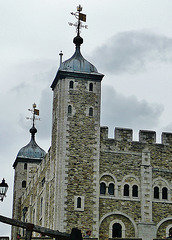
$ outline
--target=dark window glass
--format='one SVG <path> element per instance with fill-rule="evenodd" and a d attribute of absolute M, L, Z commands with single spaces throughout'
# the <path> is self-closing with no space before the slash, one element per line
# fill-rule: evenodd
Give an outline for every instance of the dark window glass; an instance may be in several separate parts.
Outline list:
<path fill-rule="evenodd" d="M 89 108 L 89 116 L 93 116 L 93 108 L 91 108 L 93 107 Z"/>
<path fill-rule="evenodd" d="M 89 86 L 89 91 L 93 91 L 93 83 L 90 83 Z"/>
<path fill-rule="evenodd" d="M 78 197 L 77 200 L 77 208 L 81 208 L 81 197 Z"/>
<path fill-rule="evenodd" d="M 69 88 L 72 89 L 73 89 L 74 84 L 73 81 L 70 81 L 69 84 Z"/>
<path fill-rule="evenodd" d="M 72 106 L 70 104 L 68 107 L 68 115 L 71 116 L 72 112 Z"/>
<path fill-rule="evenodd" d="M 124 196 L 129 196 L 129 186 L 130 185 L 126 184 L 124 186 Z"/>
<path fill-rule="evenodd" d="M 132 196 L 134 197 L 138 197 L 138 186 L 137 185 L 133 185 L 132 190 Z"/>
<path fill-rule="evenodd" d="M 118 237 L 121 238 L 122 236 L 122 228 L 121 224 L 117 223 L 116 222 L 113 226 L 112 231 L 112 238 Z"/>
<path fill-rule="evenodd" d="M 22 181 L 22 188 L 26 188 L 26 181 Z"/>
<path fill-rule="evenodd" d="M 106 192 L 106 184 L 102 182 L 101 184 L 100 182 L 100 194 L 105 194 Z"/>
<path fill-rule="evenodd" d="M 168 199 L 168 189 L 165 187 L 163 187 L 162 190 L 162 199 Z"/>
<path fill-rule="evenodd" d="M 154 187 L 154 197 L 155 199 L 159 199 L 159 188 L 158 187 Z"/>
<path fill-rule="evenodd" d="M 114 195 L 114 184 L 112 183 L 110 183 L 108 188 L 108 192 L 110 195 Z"/>

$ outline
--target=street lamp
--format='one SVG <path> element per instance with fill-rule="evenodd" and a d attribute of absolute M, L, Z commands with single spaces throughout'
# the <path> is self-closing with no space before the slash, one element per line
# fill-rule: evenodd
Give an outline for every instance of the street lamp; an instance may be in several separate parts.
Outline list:
<path fill-rule="evenodd" d="M 0 184 L 0 201 L 3 201 L 3 198 L 6 197 L 6 193 L 8 189 L 8 185 L 9 184 L 5 183 L 5 179 L 3 178 L 2 182 Z"/>

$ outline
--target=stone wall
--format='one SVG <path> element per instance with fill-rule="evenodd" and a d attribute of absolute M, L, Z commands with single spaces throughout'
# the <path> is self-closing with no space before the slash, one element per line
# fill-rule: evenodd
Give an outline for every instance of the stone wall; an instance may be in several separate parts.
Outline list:
<path fill-rule="evenodd" d="M 144 131 L 142 129 L 139 133 L 139 141 L 133 141 L 133 134 L 131 129 L 125 129 L 119 128 L 115 129 L 115 139 L 108 138 L 108 127 L 101 127 L 101 133 L 100 162 L 100 183 L 103 182 L 106 186 L 106 193 L 100 195 L 100 203 L 99 207 L 100 217 L 100 239 L 104 239 L 110 236 L 109 227 L 114 221 L 123 224 L 125 232 L 125 237 L 142 237 L 138 232 L 142 230 L 138 226 L 141 221 L 149 226 L 152 223 L 152 231 L 150 235 L 150 240 L 155 236 L 160 237 L 167 236 L 166 229 L 171 223 L 172 217 L 171 213 L 172 201 L 171 197 L 172 183 L 171 179 L 172 169 L 171 153 L 172 151 L 171 133 L 162 133 L 162 144 L 156 143 L 156 133 L 153 131 Z M 162 199 L 162 191 L 163 187 L 168 188 L 168 199 Z M 110 183 L 113 183 L 115 188 L 113 196 L 108 193 L 108 187 Z M 138 185 L 138 197 L 133 197 L 132 189 L 133 185 Z M 154 199 L 154 188 L 155 186 L 159 187 L 159 199 Z M 124 197 L 124 186 L 126 183 L 129 187 L 129 195 Z M 159 226 L 156 233 L 156 225 Z"/>

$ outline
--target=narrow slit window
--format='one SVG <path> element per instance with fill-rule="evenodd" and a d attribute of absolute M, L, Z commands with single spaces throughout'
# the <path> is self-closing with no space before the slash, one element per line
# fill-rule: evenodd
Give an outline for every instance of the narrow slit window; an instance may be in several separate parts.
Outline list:
<path fill-rule="evenodd" d="M 89 86 L 89 91 L 93 91 L 93 83 L 90 83 Z"/>
<path fill-rule="evenodd" d="M 77 208 L 81 208 L 81 197 L 78 197 L 77 200 Z"/>
<path fill-rule="evenodd" d="M 69 88 L 72 89 L 74 88 L 74 83 L 75 82 L 71 81 L 69 83 Z"/>
<path fill-rule="evenodd" d="M 93 108 L 91 106 L 89 109 L 89 116 L 93 116 Z"/>
<path fill-rule="evenodd" d="M 22 188 L 26 188 L 26 181 L 22 181 Z"/>
<path fill-rule="evenodd" d="M 72 114 L 72 106 L 70 104 L 68 107 L 68 115 L 71 116 Z"/>
<path fill-rule="evenodd" d="M 27 170 L 27 163 L 24 163 L 24 170 Z"/>

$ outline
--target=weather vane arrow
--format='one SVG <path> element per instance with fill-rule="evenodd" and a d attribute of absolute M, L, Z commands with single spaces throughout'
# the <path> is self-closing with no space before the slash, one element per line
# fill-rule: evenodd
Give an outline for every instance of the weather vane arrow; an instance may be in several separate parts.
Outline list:
<path fill-rule="evenodd" d="M 76 27 L 76 31 L 78 36 L 80 35 L 80 29 L 83 28 L 88 29 L 88 25 L 83 25 L 81 22 L 81 21 L 86 22 L 86 14 L 81 13 L 82 9 L 81 5 L 80 4 L 77 8 L 77 12 L 73 13 L 75 12 L 71 12 L 71 14 L 75 16 L 78 21 L 75 23 L 70 23 L 72 22 L 67 23 L 71 26 L 75 26 Z"/>
<path fill-rule="evenodd" d="M 26 117 L 26 119 L 29 119 L 33 121 L 33 127 L 35 124 L 35 120 L 40 120 L 40 118 L 37 118 L 36 115 L 39 116 L 39 111 L 40 110 L 36 109 L 36 105 L 34 102 L 33 107 L 33 109 L 28 109 L 29 112 L 30 110 L 33 115 L 32 117 Z"/>

